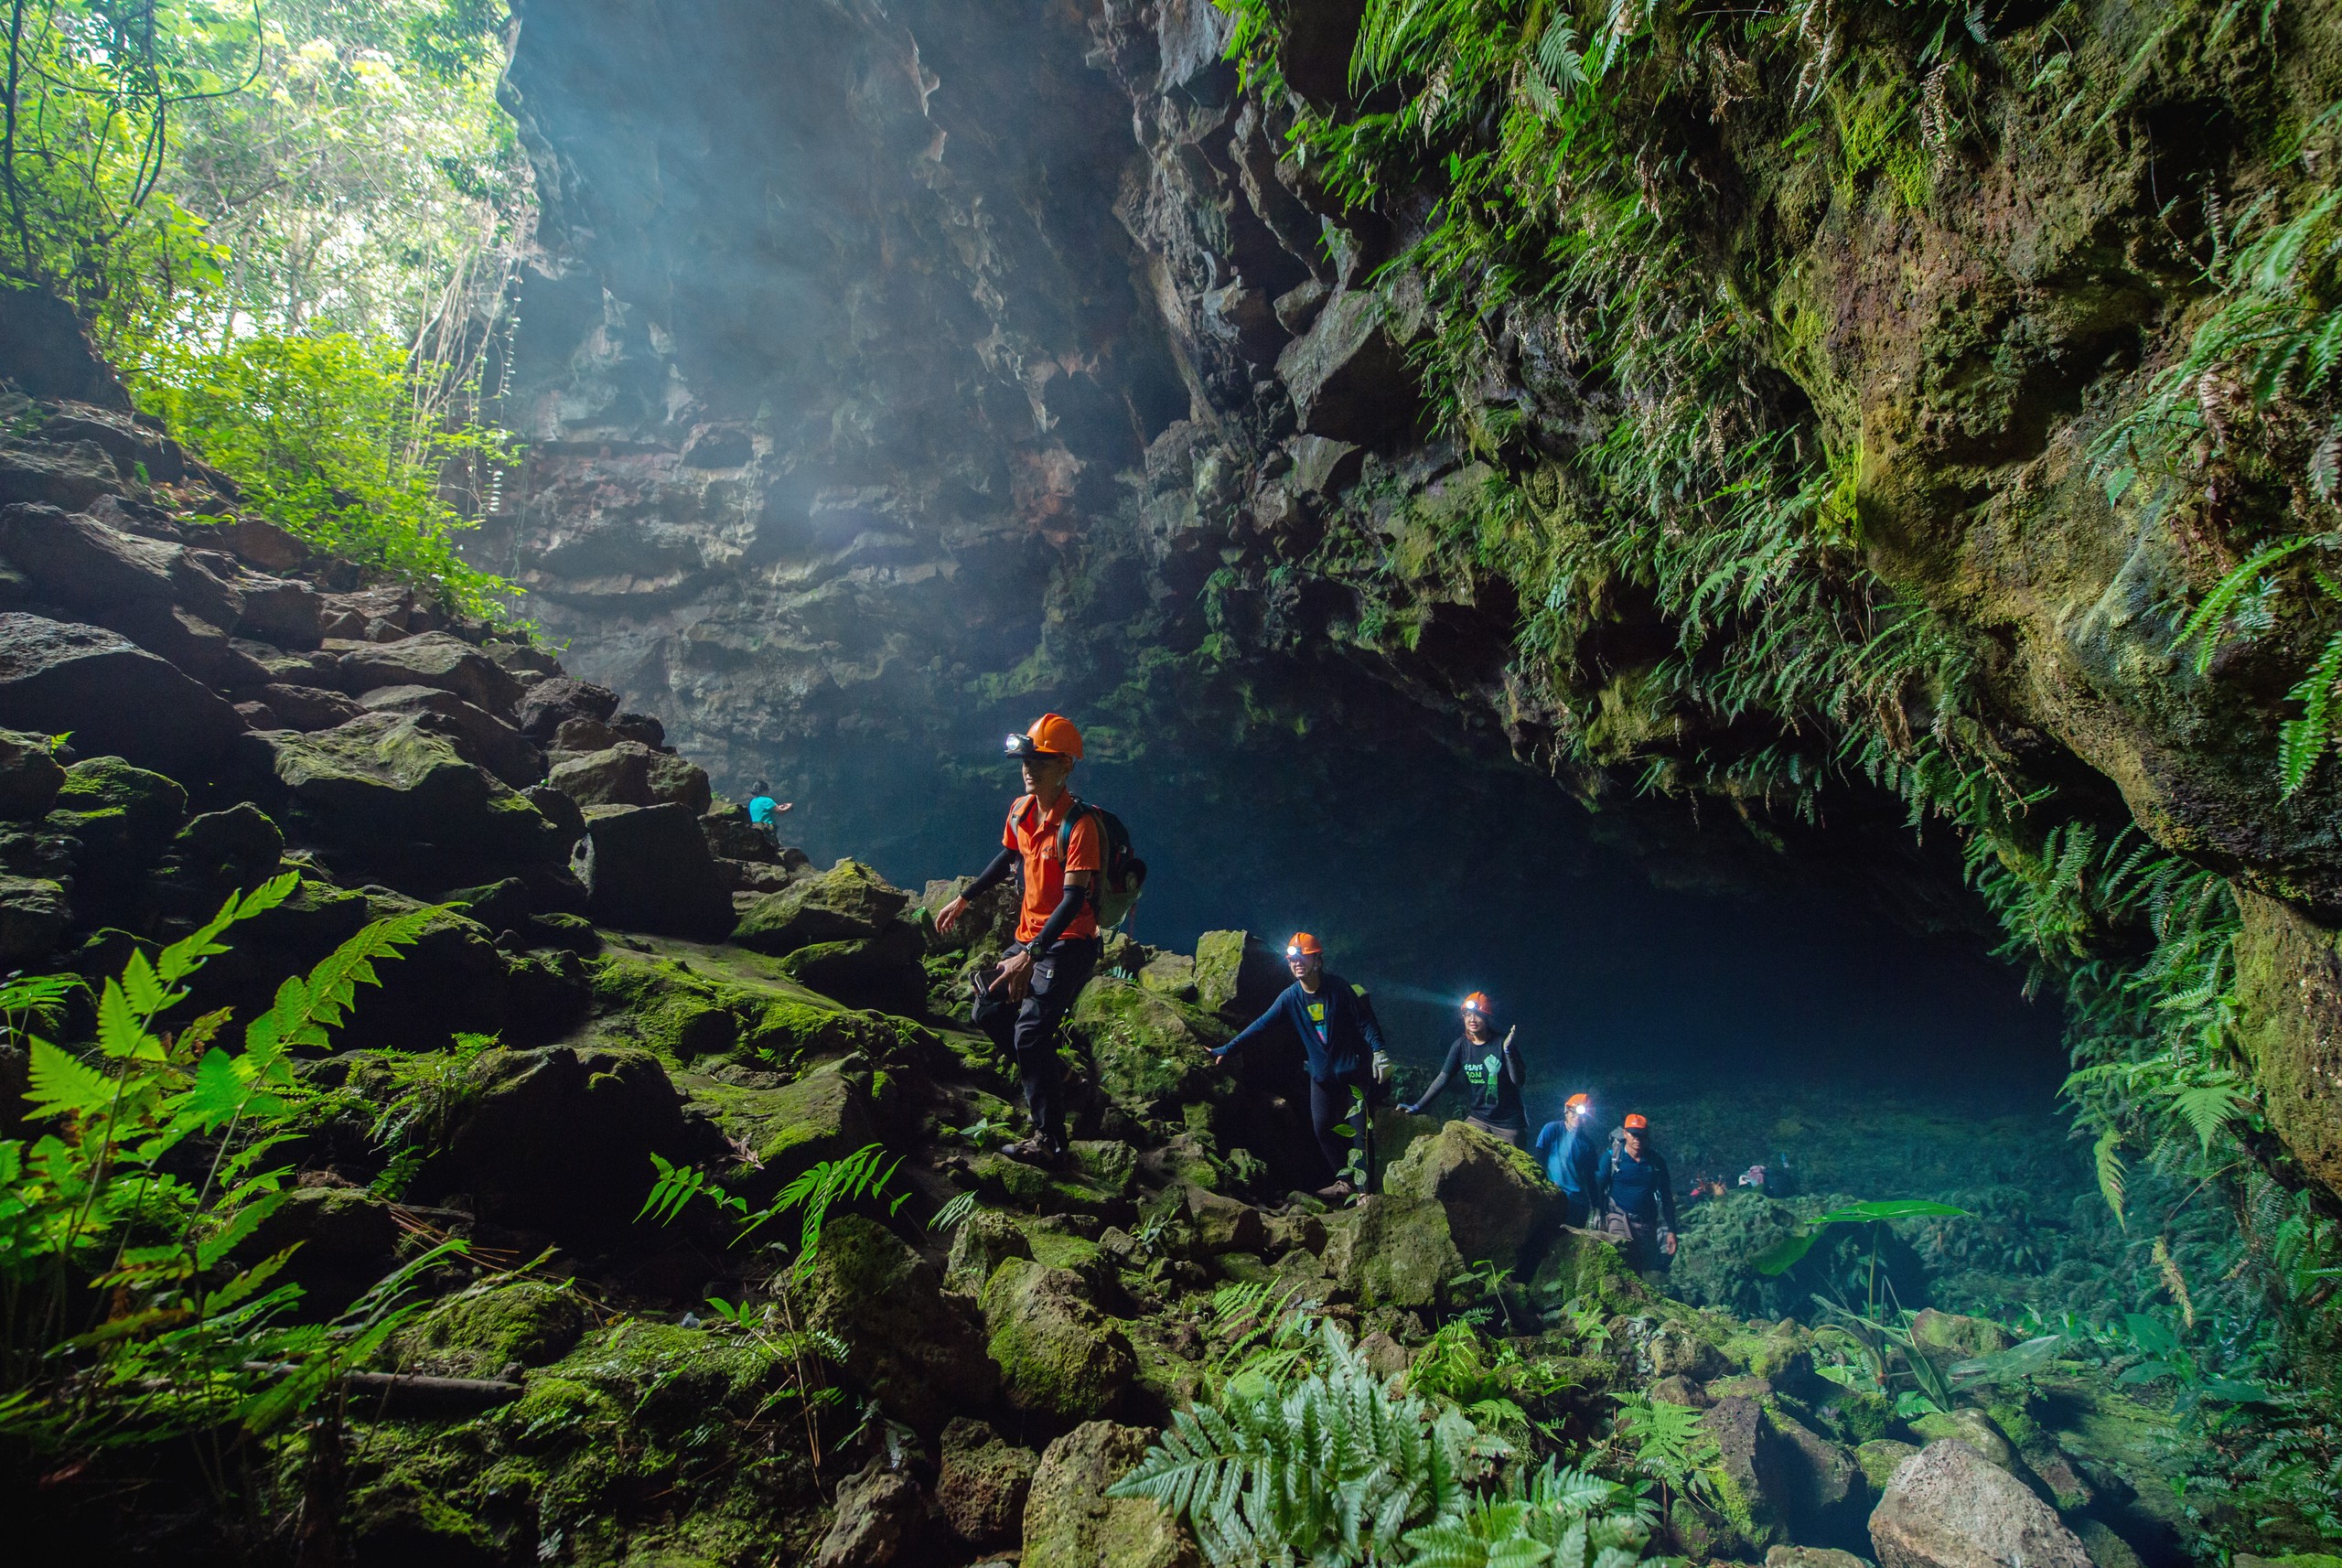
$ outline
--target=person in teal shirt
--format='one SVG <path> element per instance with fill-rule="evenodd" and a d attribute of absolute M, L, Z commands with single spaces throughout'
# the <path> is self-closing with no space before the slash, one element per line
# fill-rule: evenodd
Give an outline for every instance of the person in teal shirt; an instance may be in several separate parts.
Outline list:
<path fill-rule="evenodd" d="M 755 782 L 747 808 L 751 823 L 777 843 L 779 836 L 779 816 L 791 810 L 794 802 L 778 802 L 771 794 L 768 781 L 759 779 Z"/>

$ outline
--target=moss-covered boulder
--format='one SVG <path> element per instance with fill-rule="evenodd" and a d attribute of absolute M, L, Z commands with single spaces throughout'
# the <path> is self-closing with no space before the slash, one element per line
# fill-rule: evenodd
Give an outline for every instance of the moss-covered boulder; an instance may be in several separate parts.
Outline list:
<path fill-rule="evenodd" d="M 814 943 L 796 948 L 782 958 L 780 967 L 789 978 L 847 1005 L 905 1016 L 923 1015 L 929 1007 L 929 978 L 923 964 L 924 939 L 916 928 L 899 923 L 871 938 Z"/>
<path fill-rule="evenodd" d="M 869 1072 L 857 1067 L 833 1061 L 791 1081 L 769 1072 L 721 1067 L 708 1071 L 685 1071 L 677 1075 L 677 1085 L 695 1109 L 710 1117 L 725 1137 L 754 1156 L 755 1168 L 738 1173 L 728 1184 L 744 1195 L 759 1201 L 820 1161 L 840 1158 L 873 1142 L 876 1136 Z"/>
<path fill-rule="evenodd" d="M 1450 1233 L 1457 1252 L 1468 1262 L 1491 1262 L 1502 1268 L 1517 1268 L 1534 1245 L 1542 1244 L 1560 1219 L 1560 1195 L 1528 1153 L 1460 1121 L 1448 1122 L 1433 1137 L 1417 1140 L 1387 1172 L 1383 1189 L 1394 1198 L 1434 1201 L 1445 1208 Z"/>
<path fill-rule="evenodd" d="M 677 1163 L 721 1164 L 730 1154 L 712 1125 L 684 1117 L 684 1103 L 659 1061 L 646 1053 L 557 1046 L 531 1051 L 490 1050 L 474 1064 L 456 1095 L 460 1104 L 447 1154 L 424 1168 L 438 1190 L 472 1193 L 481 1219 L 515 1229 L 541 1231 L 572 1245 L 595 1245 L 632 1222 L 651 1186 L 653 1151 Z"/>
<path fill-rule="evenodd" d="M 1031 1212 L 1046 1214 L 1088 1214 L 1118 1220 L 1130 1214 L 1132 1201 L 1091 1180 L 1076 1166 L 1052 1169 L 1017 1160 L 997 1152 L 979 1155 L 966 1166 L 968 1179 L 987 1200 Z"/>
<path fill-rule="evenodd" d="M 1911 1432 L 1923 1445 L 1947 1441 L 1964 1443 L 1982 1458 L 1997 1468 L 2014 1472 L 2016 1462 L 2015 1449 L 1983 1412 L 1964 1406 L 1950 1412 L 1929 1412 L 1908 1422 Z"/>
<path fill-rule="evenodd" d="M 859 1053 L 875 1062 L 904 1045 L 906 1025 L 839 1005 L 833 1000 L 782 975 L 746 976 L 691 959 L 641 955 L 619 950 L 594 967 L 592 979 L 605 1034 L 640 1045 L 671 1061 L 687 1061 L 705 1055 L 730 1054 L 768 1068 L 794 1069 L 814 1058 Z"/>
<path fill-rule="evenodd" d="M 784 890 L 762 897 L 743 912 L 732 939 L 741 946 L 778 957 L 811 945 L 868 940 L 895 925 L 910 901 L 908 892 L 890 886 L 866 865 L 843 858 L 824 874 L 801 877 Z"/>
<path fill-rule="evenodd" d="M 361 858 L 378 858 L 408 846 L 424 845 L 496 864 L 558 863 L 569 847 L 551 821 L 503 782 L 461 757 L 452 742 L 407 715 L 368 714 L 329 730 L 307 733 L 286 730 L 257 731 L 238 738 L 253 771 L 266 775 L 284 807 L 262 800 L 281 822 L 287 811 L 305 832 Z"/>
<path fill-rule="evenodd" d="M 1715 1509 L 1729 1528 L 1739 1550 L 1719 1555 L 1753 1555 L 1787 1541 L 1789 1477 L 1782 1461 L 1779 1441 L 1765 1411 L 1755 1400 L 1735 1396 L 1720 1400 L 1699 1417 L 1702 1428 L 1715 1444 L 1720 1455 L 1714 1471 Z"/>
<path fill-rule="evenodd" d="M 1327 1217 L 1324 1265 L 1340 1289 L 1362 1305 L 1417 1310 L 1434 1307 L 1445 1298 L 1449 1283 L 1464 1267 L 1450 1233 L 1447 1211 L 1436 1201 L 1379 1195 L 1364 1198 L 1355 1208 Z"/>
<path fill-rule="evenodd" d="M 1070 1016 L 1070 1024 L 1089 1044 L 1101 1090 L 1124 1108 L 1143 1113 L 1206 1096 L 1217 1086 L 1218 1067 L 1209 1051 L 1226 1036 L 1202 1012 L 1130 982 L 1100 977 L 1084 988 Z"/>
<path fill-rule="evenodd" d="M 397 1338 L 396 1360 L 403 1369 L 454 1378 L 496 1378 L 513 1367 L 543 1367 L 559 1359 L 575 1346 L 589 1323 L 586 1303 L 573 1291 L 547 1282 L 524 1280 L 476 1286 L 435 1304 Z"/>
<path fill-rule="evenodd" d="M 1191 973 L 1197 1005 L 1231 1024 L 1250 1023 L 1290 983 L 1290 976 L 1278 956 L 1259 940 L 1243 931 L 1205 932 L 1198 940 Z"/>
<path fill-rule="evenodd" d="M 1259 1254 L 1267 1247 L 1267 1232 L 1259 1208 L 1192 1184 L 1184 1184 L 1179 1190 L 1198 1249 L 1212 1254 L 1232 1251 Z"/>
<path fill-rule="evenodd" d="M 1918 1346 L 1956 1359 L 1980 1357 L 2009 1348 L 2013 1341 L 2007 1331 L 1990 1320 L 1946 1312 L 1932 1307 L 1920 1311 L 1911 1324 L 1912 1337 Z"/>
<path fill-rule="evenodd" d="M 1778 1441 L 1775 1449 L 1776 1470 L 1781 1489 L 1780 1500 L 1794 1535 L 1800 1541 L 1862 1540 L 1864 1520 L 1875 1495 L 1853 1455 L 1799 1421 L 1777 1400 L 1767 1412 Z"/>
<path fill-rule="evenodd" d="M 999 1264 L 1008 1257 L 1032 1258 L 1035 1252 L 1024 1228 L 999 1211 L 980 1207 L 972 1210 L 954 1230 L 946 1267 L 947 1280 L 955 1288 L 979 1295 Z"/>
<path fill-rule="evenodd" d="M 998 1387 L 999 1374 L 985 1351 L 983 1338 L 957 1299 L 944 1295 L 936 1268 L 876 1221 L 857 1215 L 833 1219 L 824 1230 L 807 1291 L 808 1326 L 833 1335 L 846 1346 L 845 1369 L 891 1412 L 919 1427 L 932 1430 L 953 1410 L 984 1403 Z"/>
<path fill-rule="evenodd" d="M 1189 955 L 1172 952 L 1159 952 L 1152 955 L 1137 972 L 1137 982 L 1142 988 L 1177 1002 L 1192 1004 L 1198 1001 L 1195 959 Z"/>
<path fill-rule="evenodd" d="M 1106 1489 L 1134 1467 L 1154 1438 L 1150 1430 L 1092 1419 L 1050 1443 L 1034 1477 L 1025 1511 L 1021 1568 L 1197 1568 L 1200 1559 L 1191 1540 L 1158 1505 L 1146 1498 L 1109 1498 Z"/>
<path fill-rule="evenodd" d="M 1918 1454 L 1920 1449 L 1915 1444 L 1889 1438 L 1876 1438 L 1860 1444 L 1854 1450 L 1855 1458 L 1866 1483 L 1875 1491 L 1882 1492 L 1902 1464 Z"/>
<path fill-rule="evenodd" d="M 1531 1303 L 1542 1310 L 1550 1310 L 1578 1300 L 1607 1316 L 1646 1308 L 1653 1298 L 1648 1286 L 1628 1265 L 1623 1246 L 1614 1238 L 1599 1232 L 1560 1229 L 1538 1263 L 1529 1287 Z"/>
<path fill-rule="evenodd" d="M 949 1422 L 940 1439 L 940 1462 L 935 1492 L 937 1506 L 954 1534 L 972 1547 L 983 1548 L 1007 1545 L 1019 1540 L 1026 1502 L 1040 1459 L 1032 1450 L 1007 1442 L 983 1421 L 962 1417 Z"/>
<path fill-rule="evenodd" d="M 990 1356 L 999 1368 L 1004 1395 L 1013 1409 L 1068 1421 L 1114 1410 L 1135 1372 L 1134 1356 L 1126 1336 L 1095 1309 L 1077 1274 L 1019 1258 L 1008 1258 L 996 1268 L 982 1294 Z"/>

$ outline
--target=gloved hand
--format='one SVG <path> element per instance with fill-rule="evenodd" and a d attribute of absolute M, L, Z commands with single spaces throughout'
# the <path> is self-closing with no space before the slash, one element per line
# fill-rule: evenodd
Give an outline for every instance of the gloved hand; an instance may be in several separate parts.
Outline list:
<path fill-rule="evenodd" d="M 1420 1113 L 1418 1106 L 1414 1104 L 1402 1103 L 1396 1108 L 1402 1112 L 1411 1115 Z"/>

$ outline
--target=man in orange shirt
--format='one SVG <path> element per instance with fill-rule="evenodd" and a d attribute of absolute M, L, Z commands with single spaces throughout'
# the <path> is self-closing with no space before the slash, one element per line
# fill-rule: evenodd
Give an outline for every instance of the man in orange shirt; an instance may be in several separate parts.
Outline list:
<path fill-rule="evenodd" d="M 1103 855 L 1099 824 L 1067 788 L 1083 747 L 1078 728 L 1061 714 L 1045 714 L 1025 735 L 1009 736 L 1006 754 L 1019 761 L 1026 792 L 1010 808 L 999 854 L 966 891 L 937 913 L 937 929 L 948 932 L 964 914 L 970 900 L 1006 879 L 1013 867 L 1021 870 L 1022 896 L 1016 936 L 978 1004 L 975 1020 L 1001 1048 L 1013 1053 L 1032 1125 L 1032 1136 L 1003 1151 L 1015 1157 L 1056 1163 L 1067 1154 L 1061 1073 L 1056 1048 L 1057 1027 L 1096 968 L 1101 947 L 1091 897 Z"/>

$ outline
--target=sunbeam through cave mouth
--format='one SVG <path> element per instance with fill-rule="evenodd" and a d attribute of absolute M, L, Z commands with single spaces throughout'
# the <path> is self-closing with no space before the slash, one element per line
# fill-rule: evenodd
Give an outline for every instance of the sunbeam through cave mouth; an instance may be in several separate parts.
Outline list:
<path fill-rule="evenodd" d="M 2342 1568 L 2342 0 L 11 0 L 0 96 L 0 1503 L 24 1552 L 127 1564 L 676 1568 Z"/>

